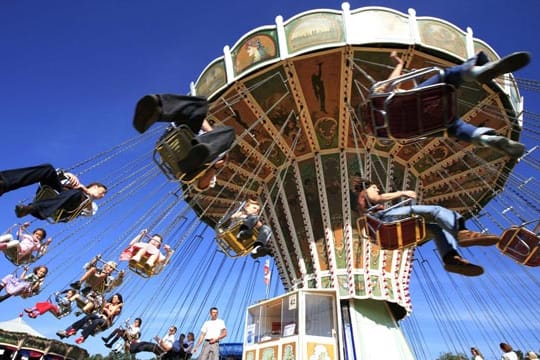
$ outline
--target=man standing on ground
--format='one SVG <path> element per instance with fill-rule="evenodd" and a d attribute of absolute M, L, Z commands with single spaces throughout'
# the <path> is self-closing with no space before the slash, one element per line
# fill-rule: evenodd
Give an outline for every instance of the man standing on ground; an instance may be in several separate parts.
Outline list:
<path fill-rule="evenodd" d="M 195 347 L 193 349 L 192 353 L 195 354 L 203 341 L 203 339 L 205 343 L 198 359 L 201 360 L 219 360 L 219 341 L 227 336 L 227 330 L 224 321 L 218 318 L 218 310 L 215 306 L 210 309 L 210 315 L 211 319 L 206 321 L 202 326 L 200 336 Z"/>

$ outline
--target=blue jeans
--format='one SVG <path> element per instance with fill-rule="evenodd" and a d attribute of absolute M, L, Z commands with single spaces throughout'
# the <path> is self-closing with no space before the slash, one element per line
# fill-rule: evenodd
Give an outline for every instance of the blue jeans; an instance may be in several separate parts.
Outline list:
<path fill-rule="evenodd" d="M 91 314 L 85 316 L 74 323 L 66 329 L 66 331 L 72 328 L 76 330 L 82 329 L 82 337 L 86 338 L 91 335 L 95 334 L 97 328 L 105 324 L 106 320 L 102 317 L 96 314 Z"/>
<path fill-rule="evenodd" d="M 424 218 L 426 222 L 426 228 L 429 236 L 434 240 L 439 253 L 442 258 L 451 251 L 457 251 L 458 244 L 456 238 L 458 231 L 461 230 L 463 219 L 459 213 L 437 205 L 410 205 L 397 207 L 386 211 L 384 210 L 374 214 L 377 217 L 384 222 L 390 222 L 413 214 L 418 215 Z"/>
<path fill-rule="evenodd" d="M 419 88 L 441 83 L 446 83 L 452 85 L 457 89 L 465 82 L 465 76 L 475 64 L 476 60 L 476 57 L 472 57 L 462 64 L 451 67 L 445 69 L 443 77 L 436 75 L 429 78 L 415 87 L 415 88 Z M 469 142 L 476 140 L 483 134 L 495 135 L 496 133 L 494 129 L 486 127 L 477 127 L 464 121 L 460 118 L 457 118 L 453 124 L 448 129 L 448 133 L 457 139 Z"/>

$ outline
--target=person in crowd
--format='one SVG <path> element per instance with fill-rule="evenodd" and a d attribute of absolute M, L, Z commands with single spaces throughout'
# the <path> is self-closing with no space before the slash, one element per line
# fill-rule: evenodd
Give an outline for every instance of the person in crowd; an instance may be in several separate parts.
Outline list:
<path fill-rule="evenodd" d="M 168 330 L 168 333 L 162 338 L 157 337 L 159 336 L 154 337 L 155 343 L 153 342 L 142 341 L 131 344 L 129 350 L 131 354 L 142 352 L 151 352 L 158 356 L 160 356 L 172 349 L 173 344 L 175 340 L 175 336 L 177 329 L 176 327 L 171 325 Z"/>
<path fill-rule="evenodd" d="M 51 164 L 45 164 L 30 167 L 7 170 L 0 171 L 0 196 L 7 192 L 36 183 L 49 186 L 57 192 L 56 196 L 52 198 L 39 200 L 35 200 L 31 203 L 26 205 L 20 204 L 15 207 L 16 216 L 20 218 L 30 214 L 35 217 L 42 220 L 46 219 L 54 214 L 57 210 L 62 209 L 70 212 L 79 208 L 86 200 L 91 199 L 86 210 L 88 210 L 82 214 L 93 215 L 96 209 L 93 201 L 103 198 L 106 194 L 107 188 L 104 184 L 97 182 L 93 182 L 85 186 L 81 184 L 78 178 L 73 174 L 67 172 L 57 171 Z"/>
<path fill-rule="evenodd" d="M 267 225 L 263 224 L 260 218 L 261 207 L 259 201 L 254 198 L 248 198 L 242 209 L 231 216 L 231 221 L 237 219 L 242 221 L 238 234 L 236 235 L 237 239 L 241 241 L 250 238 L 253 234 L 253 229 L 258 229 L 258 233 L 251 255 L 254 258 L 265 256 L 271 253 L 268 246 L 268 242 L 272 235 L 272 229 Z"/>
<path fill-rule="evenodd" d="M 414 191 L 409 190 L 386 193 L 382 193 L 376 184 L 367 179 L 353 177 L 352 182 L 353 191 L 357 194 L 356 199 L 357 203 L 354 207 L 358 209 L 361 214 L 370 213 L 384 222 L 391 222 L 397 219 L 409 216 L 414 214 L 424 217 L 429 236 L 433 238 L 443 262 L 445 270 L 467 276 L 477 276 L 483 274 L 483 268 L 464 259 L 457 251 L 457 247 L 480 246 L 486 246 L 495 245 L 499 240 L 498 236 L 471 231 L 466 228 L 464 218 L 457 212 L 435 205 L 406 205 L 394 207 L 385 210 L 384 203 L 402 198 L 416 199 L 417 195 Z"/>
<path fill-rule="evenodd" d="M 140 263 L 144 259 L 144 267 L 150 270 L 155 268 L 156 265 L 165 265 L 170 259 L 173 253 L 173 252 L 169 245 L 165 244 L 163 247 L 165 251 L 164 255 L 160 249 L 163 239 L 161 235 L 155 234 L 151 236 L 148 242 L 142 241 L 149 231 L 147 229 L 143 229 L 130 243 L 127 249 L 124 250 L 120 256 L 120 261 L 129 260 L 130 264 Z"/>
<path fill-rule="evenodd" d="M 125 328 L 123 327 L 119 327 L 115 329 L 106 337 L 101 338 L 104 342 L 106 347 L 111 348 L 115 343 L 117 341 L 122 337 L 126 342 L 130 343 L 140 338 L 142 321 L 141 318 L 135 318 L 134 322 L 130 325 Z M 126 323 L 127 326 L 127 320 Z"/>
<path fill-rule="evenodd" d="M 471 360 L 484 360 L 484 358 L 481 352 L 475 347 L 471 347 L 471 349 L 470 350 L 473 357 L 473 359 Z"/>
<path fill-rule="evenodd" d="M 499 346 L 503 353 L 501 360 L 519 360 L 519 359 L 518 355 L 514 352 L 512 346 L 507 343 L 500 343 Z"/>
<path fill-rule="evenodd" d="M 496 61 L 490 62 L 486 54 L 481 51 L 475 56 L 467 60 L 462 64 L 444 69 L 444 75 L 435 75 L 415 86 L 416 89 L 440 83 L 446 83 L 452 85 L 457 89 L 465 82 L 477 81 L 481 83 L 486 83 L 503 74 L 513 72 L 527 65 L 530 61 L 530 53 L 522 52 L 515 53 Z M 518 142 L 497 134 L 494 129 L 487 127 L 477 127 L 472 124 L 466 122 L 460 118 L 456 118 L 448 129 L 448 134 L 460 140 L 471 142 L 496 149 L 514 158 L 519 158 L 524 154 L 525 150 L 524 144 Z M 401 75 L 404 66 L 404 62 L 394 50 L 389 56 L 396 65 L 387 80 L 395 79 Z M 387 82 L 382 86 L 377 88 L 374 92 L 387 92 L 392 82 Z"/>
<path fill-rule="evenodd" d="M 218 318 L 218 310 L 215 306 L 210 309 L 210 320 L 205 321 L 201 329 L 201 332 L 198 340 L 192 351 L 194 355 L 204 340 L 204 345 L 198 358 L 200 360 L 219 360 L 219 342 L 228 335 L 224 320 Z"/>
<path fill-rule="evenodd" d="M 117 293 L 105 302 L 101 311 L 88 314 L 72 324 L 64 331 L 58 331 L 56 334 L 62 339 L 76 334 L 78 330 L 82 330 L 82 335 L 75 340 L 76 344 L 81 344 L 86 340 L 88 336 L 93 335 L 97 332 L 111 326 L 116 316 L 120 314 L 123 306 L 123 299 L 121 294 Z"/>
<path fill-rule="evenodd" d="M 179 336 L 179 339 L 174 342 L 172 349 L 162 356 L 162 359 L 173 360 L 187 360 L 191 358 L 193 348 L 195 339 L 194 332 L 188 332 L 187 337 L 184 333 Z"/>
<path fill-rule="evenodd" d="M 27 228 L 30 226 L 30 222 L 24 222 L 19 228 L 15 239 L 11 233 L 0 235 L 0 251 L 6 251 L 15 248 L 17 252 L 17 258 L 21 261 L 25 259 L 31 261 L 45 254 L 52 240 L 51 237 L 44 241 L 46 237 L 46 231 L 42 228 L 37 228 L 30 234 L 26 232 Z"/>
<path fill-rule="evenodd" d="M 18 278 L 12 274 L 10 274 L 1 279 L 0 284 L 0 291 L 5 288 L 6 294 L 0 296 L 0 303 L 13 296 L 24 296 L 22 297 L 32 296 L 38 293 L 41 289 L 41 287 L 48 272 L 48 268 L 44 265 L 40 265 L 35 267 L 31 273 L 27 275 L 28 266 L 25 266 L 21 276 Z"/>
<path fill-rule="evenodd" d="M 61 292 L 55 292 L 55 300 L 56 304 L 48 300 L 41 302 L 36 303 L 33 307 L 24 309 L 30 318 L 35 318 L 46 313 L 46 312 L 50 312 L 54 315 L 59 318 L 64 316 L 72 312 L 72 304 L 73 300 L 77 293 L 74 289 L 68 289 Z"/>
<path fill-rule="evenodd" d="M 103 268 L 98 267 L 97 263 L 100 258 L 99 254 L 89 262 L 84 265 L 85 272 L 80 279 L 70 284 L 72 288 L 80 290 L 83 283 L 86 285 L 82 290 L 83 295 L 87 294 L 92 290 L 99 293 L 107 292 L 118 286 L 122 283 L 125 272 L 121 270 L 116 278 L 113 274 L 117 267 L 116 261 L 109 261 L 104 264 Z"/>

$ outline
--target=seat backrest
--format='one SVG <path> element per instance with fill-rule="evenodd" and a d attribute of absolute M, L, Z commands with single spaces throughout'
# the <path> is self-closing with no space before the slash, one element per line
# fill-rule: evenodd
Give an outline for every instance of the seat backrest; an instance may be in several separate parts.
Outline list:
<path fill-rule="evenodd" d="M 18 251 L 17 247 L 11 247 L 13 248 L 8 248 L 4 250 L 4 254 L 6 258 L 7 259 L 15 265 L 19 265 L 28 264 L 33 262 L 37 260 L 39 257 L 32 254 L 29 254 L 25 256 L 21 256 Z"/>
<path fill-rule="evenodd" d="M 421 245 L 425 239 L 426 234 L 425 227 L 425 222 L 423 218 L 418 216 L 413 216 L 390 222 L 384 222 L 369 213 L 358 219 L 358 226 L 365 226 L 371 242 L 377 245 L 382 249 L 387 250 L 396 250 Z"/>
<path fill-rule="evenodd" d="M 192 147 L 192 141 L 195 136 L 192 130 L 186 125 L 180 125 L 168 129 L 168 131 L 156 144 L 154 152 L 154 160 L 166 176 L 170 179 L 175 180 L 180 178 L 183 172 L 178 166 L 178 162 L 185 159 Z"/>
<path fill-rule="evenodd" d="M 367 128 L 373 136 L 401 140 L 412 140 L 436 134 L 444 135 L 447 128 L 456 120 L 457 102 L 455 88 L 450 84 L 440 83 L 409 90 L 398 90 L 403 83 L 411 82 L 415 84 L 427 75 L 439 74 L 442 70 L 440 68 L 432 67 L 411 72 L 397 78 L 376 83 L 372 86 L 369 103 L 359 108 L 358 117 L 370 122 Z M 376 91 L 386 84 L 390 84 L 390 91 L 383 93 Z"/>
<path fill-rule="evenodd" d="M 47 220 L 48 222 L 53 223 L 64 222 L 68 222 L 81 215 L 85 216 L 89 216 L 93 215 L 94 211 L 87 210 L 87 208 L 91 203 L 94 205 L 90 196 L 86 196 L 85 200 L 76 208 L 72 210 L 65 209 L 61 208 L 55 211 Z M 38 189 L 35 196 L 34 200 L 41 200 L 53 198 L 58 195 L 58 191 L 47 185 L 42 184 Z"/>
<path fill-rule="evenodd" d="M 247 255 L 253 248 L 259 232 L 259 230 L 255 228 L 252 229 L 252 236 L 244 240 L 240 240 L 235 236 L 240 230 L 240 226 L 242 225 L 242 221 L 236 221 L 226 228 L 222 228 L 218 227 L 216 230 L 216 239 L 218 244 L 227 256 L 234 258 L 237 257 Z"/>
<path fill-rule="evenodd" d="M 540 266 L 540 240 L 539 235 L 523 227 L 512 227 L 504 231 L 497 245 L 498 249 L 504 254 L 521 264 L 534 267 Z"/>
<path fill-rule="evenodd" d="M 148 257 L 147 256 L 143 256 L 139 262 L 130 262 L 128 266 L 129 269 L 134 272 L 138 275 L 144 278 L 147 278 L 157 274 L 162 271 L 162 266 L 157 264 L 153 267 L 149 267 L 145 266 L 145 261 L 146 261 Z"/>
<path fill-rule="evenodd" d="M 446 84 L 436 84 L 431 86 L 395 93 L 393 97 L 389 97 L 385 100 L 384 105 L 385 113 L 388 120 L 388 134 L 390 138 L 403 139 L 408 139 L 431 135 L 445 132 L 448 127 L 456 120 L 456 94 L 453 86 Z"/>

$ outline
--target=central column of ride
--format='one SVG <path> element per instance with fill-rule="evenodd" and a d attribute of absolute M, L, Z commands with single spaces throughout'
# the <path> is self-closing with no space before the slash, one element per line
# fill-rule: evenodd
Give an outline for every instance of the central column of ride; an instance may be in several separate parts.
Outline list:
<path fill-rule="evenodd" d="M 273 205 L 266 208 L 266 218 L 273 221 L 274 237 L 274 258 L 287 288 L 335 289 L 338 295 L 336 307 L 340 313 L 340 337 L 338 346 L 344 350 L 348 359 L 371 359 L 376 358 L 415 359 L 397 323 L 402 318 L 411 310 L 408 289 L 411 270 L 411 261 L 413 250 L 392 251 L 382 250 L 370 242 L 354 208 L 355 200 L 349 189 L 349 177 L 360 170 L 354 159 L 355 155 L 344 152 L 329 152 L 324 155 L 316 154 L 312 157 L 297 162 L 293 161 L 289 168 L 283 170 L 283 182 L 277 191 L 263 193 L 264 201 Z"/>

